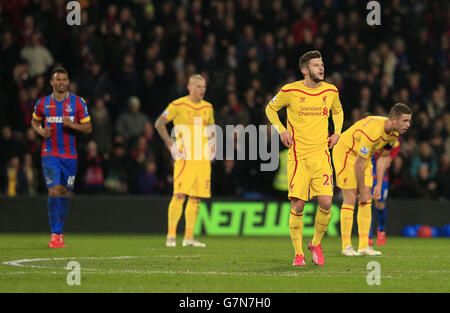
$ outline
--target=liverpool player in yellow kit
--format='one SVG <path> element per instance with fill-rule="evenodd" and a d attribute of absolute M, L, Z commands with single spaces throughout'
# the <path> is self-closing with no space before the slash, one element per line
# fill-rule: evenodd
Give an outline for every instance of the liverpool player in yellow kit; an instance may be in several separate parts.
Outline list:
<path fill-rule="evenodd" d="M 174 157 L 174 185 L 173 196 L 169 205 L 168 214 L 168 230 L 166 246 L 171 247 L 176 247 L 176 231 L 179 220 L 182 214 L 186 195 L 189 196 L 185 211 L 185 232 L 183 246 L 205 247 L 206 245 L 194 239 L 194 230 L 201 198 L 210 198 L 211 172 L 210 160 L 212 159 L 211 148 L 204 146 L 209 144 L 208 138 L 204 136 L 206 127 L 213 127 L 214 121 L 214 114 L 212 104 L 203 100 L 206 89 L 206 80 L 200 75 L 196 74 L 189 78 L 188 87 L 189 95 L 172 101 L 155 123 L 155 127 Z M 173 120 L 176 139 L 175 144 L 169 134 L 165 125 Z"/>
<path fill-rule="evenodd" d="M 311 51 L 301 56 L 299 64 L 301 72 L 304 76 L 304 80 L 284 85 L 279 92 L 269 103 L 266 108 L 266 114 L 270 122 L 277 128 L 284 145 L 289 148 L 288 161 L 288 178 L 289 190 L 288 197 L 291 201 L 291 212 L 289 222 L 290 233 L 295 252 L 294 266 L 305 265 L 305 259 L 302 247 L 303 223 L 303 209 L 306 202 L 317 195 L 319 206 L 315 220 L 315 233 L 312 241 L 308 243 L 308 248 L 311 252 L 313 262 L 318 265 L 324 265 L 324 259 L 321 247 L 321 240 L 327 229 L 331 216 L 331 208 L 333 192 L 333 184 L 332 169 L 329 149 L 333 147 L 339 139 L 343 122 L 343 112 L 337 88 L 333 85 L 324 82 L 324 65 L 319 51 Z M 285 106 L 287 110 L 287 129 L 281 124 L 277 111 Z M 328 138 L 328 128 L 330 111 L 332 111 L 335 133 Z"/>
<path fill-rule="evenodd" d="M 369 116 L 358 121 L 343 133 L 338 143 L 333 150 L 333 161 L 336 173 L 336 185 L 341 188 L 343 193 L 343 203 L 341 209 L 341 223 L 342 253 L 347 256 L 362 255 L 380 255 L 381 252 L 373 250 L 368 243 L 368 237 L 371 221 L 371 199 L 377 200 L 381 198 L 382 179 L 378 180 L 371 197 L 371 190 L 373 182 L 371 156 L 377 152 L 382 151 L 376 163 L 377 177 L 383 177 L 390 160 L 389 151 L 397 140 L 399 134 L 404 134 L 410 126 L 412 113 L 410 107 L 397 102 L 390 111 L 389 117 Z M 351 233 L 353 225 L 354 205 L 358 198 L 358 209 L 357 218 L 359 238 L 359 251 L 354 250 L 351 243 Z"/>

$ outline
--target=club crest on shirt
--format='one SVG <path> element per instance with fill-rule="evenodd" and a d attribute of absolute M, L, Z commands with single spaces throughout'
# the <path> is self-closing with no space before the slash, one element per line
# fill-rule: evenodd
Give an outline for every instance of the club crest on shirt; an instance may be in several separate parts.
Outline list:
<path fill-rule="evenodd" d="M 274 96 L 270 102 L 273 104 L 274 102 L 277 98 L 277 96 Z"/>
<path fill-rule="evenodd" d="M 71 113 L 73 110 L 70 104 L 68 104 L 65 106 L 65 110 L 67 113 Z"/>

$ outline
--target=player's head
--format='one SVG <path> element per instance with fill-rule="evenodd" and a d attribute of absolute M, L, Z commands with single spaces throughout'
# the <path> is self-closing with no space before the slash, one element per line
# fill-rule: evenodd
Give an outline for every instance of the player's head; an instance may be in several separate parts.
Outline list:
<path fill-rule="evenodd" d="M 198 74 L 193 74 L 195 75 L 190 76 L 187 88 L 189 92 L 189 95 L 196 101 L 202 100 L 206 91 L 206 79 L 202 76 Z"/>
<path fill-rule="evenodd" d="M 52 87 L 54 92 L 60 93 L 64 93 L 66 92 L 69 85 L 69 81 L 68 74 L 67 70 L 61 67 L 58 67 L 52 70 L 51 74 L 50 83 Z"/>
<path fill-rule="evenodd" d="M 320 52 L 316 50 L 310 51 L 304 54 L 300 57 L 299 64 L 300 70 L 303 75 L 305 79 L 309 79 L 316 83 L 320 82 L 324 80 L 324 66 Z"/>
<path fill-rule="evenodd" d="M 402 103 L 396 103 L 391 109 L 389 113 L 389 118 L 393 123 L 394 130 L 401 134 L 403 134 L 407 131 L 411 124 L 412 112 L 412 110 L 406 105 Z"/>

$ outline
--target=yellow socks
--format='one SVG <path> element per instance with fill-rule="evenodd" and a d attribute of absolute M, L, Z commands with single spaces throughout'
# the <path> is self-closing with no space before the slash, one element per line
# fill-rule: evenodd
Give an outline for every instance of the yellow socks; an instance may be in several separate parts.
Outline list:
<path fill-rule="evenodd" d="M 312 245 L 315 246 L 319 245 L 328 227 L 329 222 L 331 218 L 331 209 L 327 211 L 319 207 L 316 214 L 315 221 L 315 231 L 314 236 L 312 240 Z"/>
<path fill-rule="evenodd" d="M 366 202 L 359 202 L 358 205 L 357 221 L 358 223 L 359 245 L 359 251 L 368 247 L 368 238 L 370 229 L 371 221 L 371 200 L 370 200 Z"/>
<path fill-rule="evenodd" d="M 304 255 L 302 248 L 302 244 L 303 224 L 303 212 L 299 213 L 295 210 L 291 209 L 289 221 L 289 227 L 291 238 L 294 248 L 296 254 L 300 255 Z"/>
<path fill-rule="evenodd" d="M 187 202 L 186 208 L 185 211 L 185 234 L 184 238 L 187 239 L 193 239 L 194 235 L 194 230 L 198 215 L 200 200 L 196 199 L 189 198 Z"/>
<path fill-rule="evenodd" d="M 341 207 L 341 213 L 340 218 L 341 230 L 342 246 L 342 250 L 343 250 L 348 246 L 352 246 L 351 240 L 351 236 L 353 224 L 354 206 L 350 205 L 343 204 Z"/>
<path fill-rule="evenodd" d="M 184 198 L 178 198 L 175 196 L 173 196 L 169 205 L 168 214 L 168 232 L 167 237 L 176 237 L 176 234 L 177 226 L 183 210 Z"/>

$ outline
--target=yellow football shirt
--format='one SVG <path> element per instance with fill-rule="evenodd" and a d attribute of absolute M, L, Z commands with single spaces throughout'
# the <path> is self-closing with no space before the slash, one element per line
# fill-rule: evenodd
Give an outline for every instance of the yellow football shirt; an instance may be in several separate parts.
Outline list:
<path fill-rule="evenodd" d="M 331 109 L 336 134 L 340 135 L 343 122 L 343 113 L 342 106 L 339 99 L 339 92 L 335 86 L 325 82 L 321 82 L 321 86 L 317 88 L 310 88 L 305 86 L 303 80 L 284 85 L 274 98 L 270 101 L 266 108 L 266 114 L 269 120 L 274 126 L 279 128 L 280 134 L 286 130 L 279 118 L 277 113 L 282 107 L 287 107 L 287 127 L 293 138 L 294 143 L 290 149 L 289 154 L 289 158 L 303 159 L 311 157 L 328 149 L 328 122 Z"/>
<path fill-rule="evenodd" d="M 191 161 L 209 161 L 204 151 L 210 151 L 208 145 L 208 137 L 205 130 L 206 126 L 215 124 L 214 117 L 214 112 L 212 104 L 206 101 L 202 100 L 198 103 L 191 101 L 188 96 L 186 96 L 175 100 L 169 104 L 165 111 L 161 115 L 161 117 L 168 121 L 173 121 L 176 140 L 176 142 L 180 152 L 184 152 L 186 160 Z"/>
<path fill-rule="evenodd" d="M 394 132 L 387 134 L 384 128 L 387 117 L 377 116 L 369 116 L 362 119 L 353 124 L 350 128 L 345 131 L 340 138 L 340 143 L 346 146 L 352 152 L 352 156 L 356 157 L 358 154 L 365 159 L 367 159 L 377 152 L 383 150 L 387 145 L 394 146 L 400 133 Z"/>

